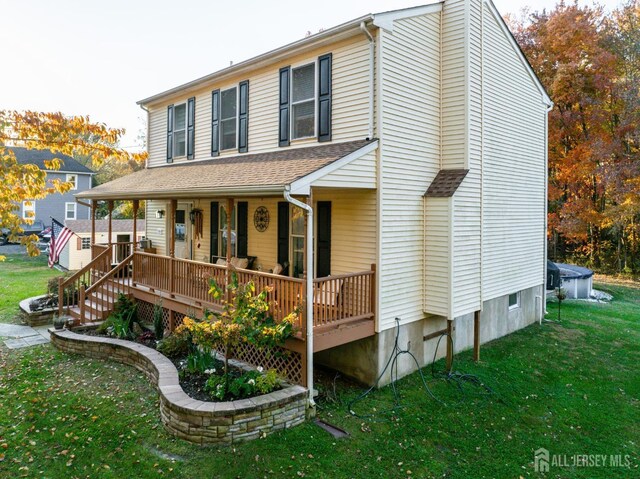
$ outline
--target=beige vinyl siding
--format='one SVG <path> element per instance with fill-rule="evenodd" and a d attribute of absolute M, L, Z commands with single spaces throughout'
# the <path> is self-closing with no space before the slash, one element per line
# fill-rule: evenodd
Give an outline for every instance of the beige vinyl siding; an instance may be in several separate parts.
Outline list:
<path fill-rule="evenodd" d="M 268 271 L 273 269 L 277 262 L 278 202 L 285 201 L 284 198 L 269 197 L 271 198 L 252 198 L 248 199 L 248 254 L 257 257 L 254 264 L 254 268 L 260 268 L 264 271 Z M 259 206 L 263 206 L 267 208 L 270 218 L 268 227 L 264 232 L 260 232 L 255 228 L 253 218 L 255 211 Z"/>
<path fill-rule="evenodd" d="M 148 165 L 152 167 L 166 165 L 167 123 L 167 105 L 183 103 L 194 95 L 196 99 L 195 140 L 195 157 L 193 161 L 211 159 L 211 91 L 218 89 L 223 90 L 237 85 L 240 81 L 249 80 L 249 154 L 278 150 L 278 114 L 279 68 L 291 65 L 299 65 L 316 61 L 319 55 L 331 52 L 333 56 L 332 77 L 333 84 L 332 109 L 332 140 L 337 142 L 366 138 L 368 131 L 369 94 L 369 50 L 367 38 L 362 34 L 320 49 L 316 49 L 254 72 L 212 84 L 195 92 L 186 92 L 169 100 L 149 106 L 149 156 Z M 318 143 L 314 140 L 293 141 L 289 148 L 308 146 Z M 239 154 L 236 149 L 221 152 L 221 157 Z M 187 162 L 186 157 L 174 158 L 174 163 Z"/>
<path fill-rule="evenodd" d="M 466 53 L 467 49 L 466 34 L 466 0 L 448 0 L 443 4 L 442 39 L 442 168 L 465 168 L 466 147 L 467 141 L 466 119 L 467 115 L 466 106 L 467 89 L 466 74 Z"/>
<path fill-rule="evenodd" d="M 167 202 L 158 200 L 148 200 L 146 203 L 146 212 L 145 216 L 146 220 L 146 238 L 152 240 L 152 247 L 156 248 L 157 253 L 164 255 L 168 254 L 166 247 L 166 239 L 167 233 L 166 226 L 170 216 L 169 205 Z M 165 217 L 161 219 L 156 218 L 156 210 L 165 210 Z"/>
<path fill-rule="evenodd" d="M 375 189 L 377 181 L 376 168 L 376 152 L 372 151 L 333 172 L 328 174 L 313 182 L 311 186 L 318 187 L 335 187 L 358 188 L 366 188 Z"/>
<path fill-rule="evenodd" d="M 424 302 L 423 310 L 427 313 L 447 317 L 451 317 L 450 291 L 451 287 L 451 274 L 450 259 L 452 252 L 451 240 L 452 236 L 451 209 L 453 200 L 449 198 L 425 198 L 425 257 Z"/>
<path fill-rule="evenodd" d="M 484 49 L 484 99 L 484 123 L 483 220 L 483 300 L 488 300 L 541 284 L 544 277 L 543 273 L 545 201 L 545 160 L 544 123 L 546 114 L 540 91 L 533 82 L 527 70 L 487 5 L 484 5 L 485 44 Z"/>
<path fill-rule="evenodd" d="M 423 318 L 424 269 L 424 193 L 439 169 L 440 119 L 439 36 L 440 14 L 434 13 L 395 21 L 393 32 L 381 31 L 381 106 L 382 167 L 381 204 L 380 289 L 378 322 L 377 329 L 381 330 L 394 327 L 394 317 L 400 317 L 404 323 Z"/>
<path fill-rule="evenodd" d="M 334 275 L 369 270 L 372 264 L 376 264 L 376 240 L 377 236 L 376 225 L 376 191 L 363 191 L 343 189 L 323 189 L 313 188 L 313 194 L 314 204 L 318 201 L 331 201 L 331 274 Z"/>
<path fill-rule="evenodd" d="M 454 232 L 453 279 L 452 293 L 453 297 L 453 317 L 458 317 L 481 309 L 481 207 L 482 157 L 482 84 L 481 47 L 482 43 L 481 30 L 481 16 L 482 0 L 469 0 L 468 5 L 468 74 L 466 82 L 467 94 L 466 116 L 467 120 L 466 132 L 467 150 L 466 164 L 469 171 L 454 197 Z"/>

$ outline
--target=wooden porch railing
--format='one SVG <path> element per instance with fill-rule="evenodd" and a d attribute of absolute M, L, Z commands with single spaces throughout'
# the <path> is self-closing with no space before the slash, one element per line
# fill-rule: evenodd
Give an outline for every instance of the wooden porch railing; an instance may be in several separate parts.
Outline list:
<path fill-rule="evenodd" d="M 319 331 L 347 323 L 365 319 L 372 319 L 374 315 L 375 267 L 372 265 L 372 270 L 314 279 L 314 302 L 313 306 L 314 320 L 314 328 Z"/>
<path fill-rule="evenodd" d="M 58 283 L 58 314 L 62 315 L 66 309 L 80 304 L 79 300 L 80 288 L 89 288 L 94 282 L 99 280 L 103 275 L 111 269 L 111 247 L 105 246 L 92 245 L 92 250 L 95 255 L 89 263 L 71 276 L 65 279 L 59 278 Z"/>
<path fill-rule="evenodd" d="M 80 308 L 80 317 L 82 324 L 86 323 L 87 316 L 86 311 L 87 305 L 85 300 L 89 297 L 96 306 L 95 310 L 104 311 L 112 311 L 115 303 L 117 301 L 120 294 L 130 295 L 131 291 L 131 281 L 130 276 L 133 270 L 133 261 L 134 253 L 132 253 L 98 280 L 89 287 L 80 286 L 79 294 Z"/>

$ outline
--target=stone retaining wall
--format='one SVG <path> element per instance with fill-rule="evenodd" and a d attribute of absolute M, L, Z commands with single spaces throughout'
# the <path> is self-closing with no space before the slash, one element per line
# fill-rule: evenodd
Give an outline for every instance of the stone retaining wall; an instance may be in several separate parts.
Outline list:
<path fill-rule="evenodd" d="M 143 372 L 159 391 L 161 417 L 166 429 L 178 437 L 193 443 L 203 444 L 216 443 L 229 444 L 258 438 L 278 430 L 295 426 L 304 422 L 306 418 L 307 390 L 300 386 L 291 386 L 269 394 L 248 399 L 225 402 L 206 402 L 193 399 L 186 394 L 179 384 L 178 373 L 172 362 L 159 352 L 140 344 L 122 340 L 76 334 L 68 330 L 50 330 L 51 341 L 56 348 L 69 353 L 75 353 L 99 359 L 109 359 L 130 365 Z"/>

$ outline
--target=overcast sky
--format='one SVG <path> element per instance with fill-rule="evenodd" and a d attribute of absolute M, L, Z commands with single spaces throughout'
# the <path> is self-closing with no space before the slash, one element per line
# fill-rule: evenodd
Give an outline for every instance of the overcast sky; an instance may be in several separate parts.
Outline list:
<path fill-rule="evenodd" d="M 71 115 L 89 115 L 92 120 L 128 129 L 121 146 L 133 149 L 138 142 L 137 135 L 144 127 L 144 112 L 136 105 L 136 101 L 201 76 L 304 37 L 307 31 L 315 32 L 367 14 L 429 3 L 430 0 L 326 0 L 319 1 L 293 0 L 240 0 L 224 2 L 211 0 L 111 0 L 103 2 L 82 0 L 0 0 L 1 23 L 0 36 L 2 71 L 0 75 L 0 109 L 59 111 Z M 553 7 L 555 0 L 493 0 L 500 13 L 516 12 L 527 6 L 533 11 Z M 609 9 L 617 7 L 619 0 L 602 0 Z"/>

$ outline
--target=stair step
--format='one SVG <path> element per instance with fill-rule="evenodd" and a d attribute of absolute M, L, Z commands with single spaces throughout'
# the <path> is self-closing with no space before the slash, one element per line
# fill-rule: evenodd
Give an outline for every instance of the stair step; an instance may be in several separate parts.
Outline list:
<path fill-rule="evenodd" d="M 85 309 L 85 322 L 102 322 L 103 318 L 100 317 L 87 309 Z M 80 309 L 78 305 L 73 307 L 69 308 L 69 315 L 76 319 L 80 319 Z"/>

